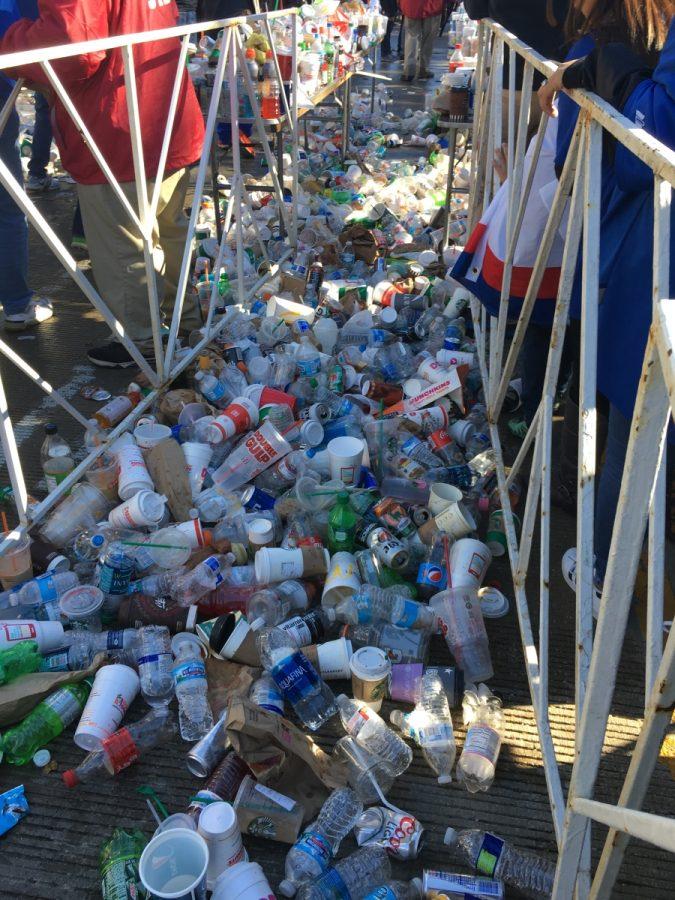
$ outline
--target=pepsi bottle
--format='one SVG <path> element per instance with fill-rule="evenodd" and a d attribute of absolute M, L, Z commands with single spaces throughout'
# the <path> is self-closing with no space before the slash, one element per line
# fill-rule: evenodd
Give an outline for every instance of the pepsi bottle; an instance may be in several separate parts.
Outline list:
<path fill-rule="evenodd" d="M 453 538 L 446 534 L 438 534 L 434 538 L 426 559 L 419 566 L 416 582 L 419 599 L 428 600 L 437 593 L 446 589 L 448 581 L 447 568 L 447 563 Z"/>

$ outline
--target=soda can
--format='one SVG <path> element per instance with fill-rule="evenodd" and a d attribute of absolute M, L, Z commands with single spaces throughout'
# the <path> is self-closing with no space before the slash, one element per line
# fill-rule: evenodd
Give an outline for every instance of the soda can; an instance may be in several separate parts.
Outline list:
<path fill-rule="evenodd" d="M 385 498 L 373 507 L 373 511 L 383 525 L 393 531 L 395 535 L 403 537 L 409 537 L 415 530 L 415 526 L 402 505 L 392 498 Z"/>
<path fill-rule="evenodd" d="M 432 515 L 429 509 L 425 506 L 414 506 L 410 508 L 410 515 L 415 526 L 420 527 L 430 520 Z"/>
<path fill-rule="evenodd" d="M 328 421 L 331 417 L 331 413 L 329 407 L 324 403 L 316 403 L 303 409 L 298 414 L 298 419 L 305 420 L 312 419 L 321 423 Z"/>
<path fill-rule="evenodd" d="M 344 393 L 345 385 L 345 370 L 343 366 L 339 364 L 335 364 L 331 369 L 329 373 L 329 381 L 328 385 L 329 389 L 335 393 L 340 394 Z"/>
<path fill-rule="evenodd" d="M 269 510 L 274 508 L 276 502 L 276 498 L 270 494 L 254 486 L 252 486 L 243 491 L 241 498 L 242 505 L 248 511 L 256 511 Z"/>
<path fill-rule="evenodd" d="M 362 550 L 355 554 L 360 577 L 362 582 L 380 587 L 379 574 L 380 562 L 372 550 Z"/>
<path fill-rule="evenodd" d="M 464 336 L 460 327 L 453 325 L 448 325 L 446 329 L 444 340 L 444 349 L 449 350 L 459 350 L 464 340 Z"/>
<path fill-rule="evenodd" d="M 416 859 L 422 849 L 424 829 L 419 821 L 412 815 L 382 807 L 375 806 L 364 810 L 353 829 L 358 846 L 376 846 L 386 850 L 389 855 L 400 860 Z"/>

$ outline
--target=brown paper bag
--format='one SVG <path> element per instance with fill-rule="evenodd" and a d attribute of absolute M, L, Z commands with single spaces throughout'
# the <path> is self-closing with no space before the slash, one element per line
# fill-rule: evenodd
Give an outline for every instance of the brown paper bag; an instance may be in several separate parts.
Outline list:
<path fill-rule="evenodd" d="M 208 686 L 208 699 L 215 719 L 218 719 L 230 701 L 247 699 L 251 685 L 260 674 L 260 670 L 221 659 L 215 656 L 209 656 L 205 662 Z"/>
<path fill-rule="evenodd" d="M 190 519 L 190 511 L 192 507 L 192 494 L 187 471 L 185 457 L 179 444 L 172 438 L 167 438 L 147 452 L 145 460 L 157 492 L 166 496 L 168 505 L 176 522 L 184 522 Z"/>
<path fill-rule="evenodd" d="M 374 236 L 370 230 L 361 225 L 353 225 L 344 229 L 339 236 L 339 241 L 343 246 L 351 240 L 356 259 L 363 259 L 367 264 L 371 265 L 376 257 L 378 248 L 376 240 Z"/>

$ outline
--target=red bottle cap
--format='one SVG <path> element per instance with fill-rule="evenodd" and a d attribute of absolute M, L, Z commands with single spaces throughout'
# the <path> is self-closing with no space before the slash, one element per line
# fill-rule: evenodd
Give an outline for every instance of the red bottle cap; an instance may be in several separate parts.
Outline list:
<path fill-rule="evenodd" d="M 70 769 L 63 772 L 62 777 L 64 784 L 69 788 L 74 788 L 80 782 L 74 769 Z"/>

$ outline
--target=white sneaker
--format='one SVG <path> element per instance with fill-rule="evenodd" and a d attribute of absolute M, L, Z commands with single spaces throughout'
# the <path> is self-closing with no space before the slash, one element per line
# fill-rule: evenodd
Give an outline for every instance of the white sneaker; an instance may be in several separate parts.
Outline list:
<path fill-rule="evenodd" d="M 576 580 L 577 552 L 576 548 L 569 548 L 563 555 L 561 562 L 561 567 L 563 576 L 568 586 L 576 593 Z M 593 617 L 597 620 L 599 613 L 600 603 L 602 591 L 602 586 L 597 584 L 594 573 L 593 610 Z"/>
<path fill-rule="evenodd" d="M 53 306 L 50 300 L 43 298 L 31 299 L 23 312 L 16 314 L 5 315 L 4 319 L 4 323 L 6 330 L 15 331 L 21 331 L 50 319 L 53 315 Z"/>

